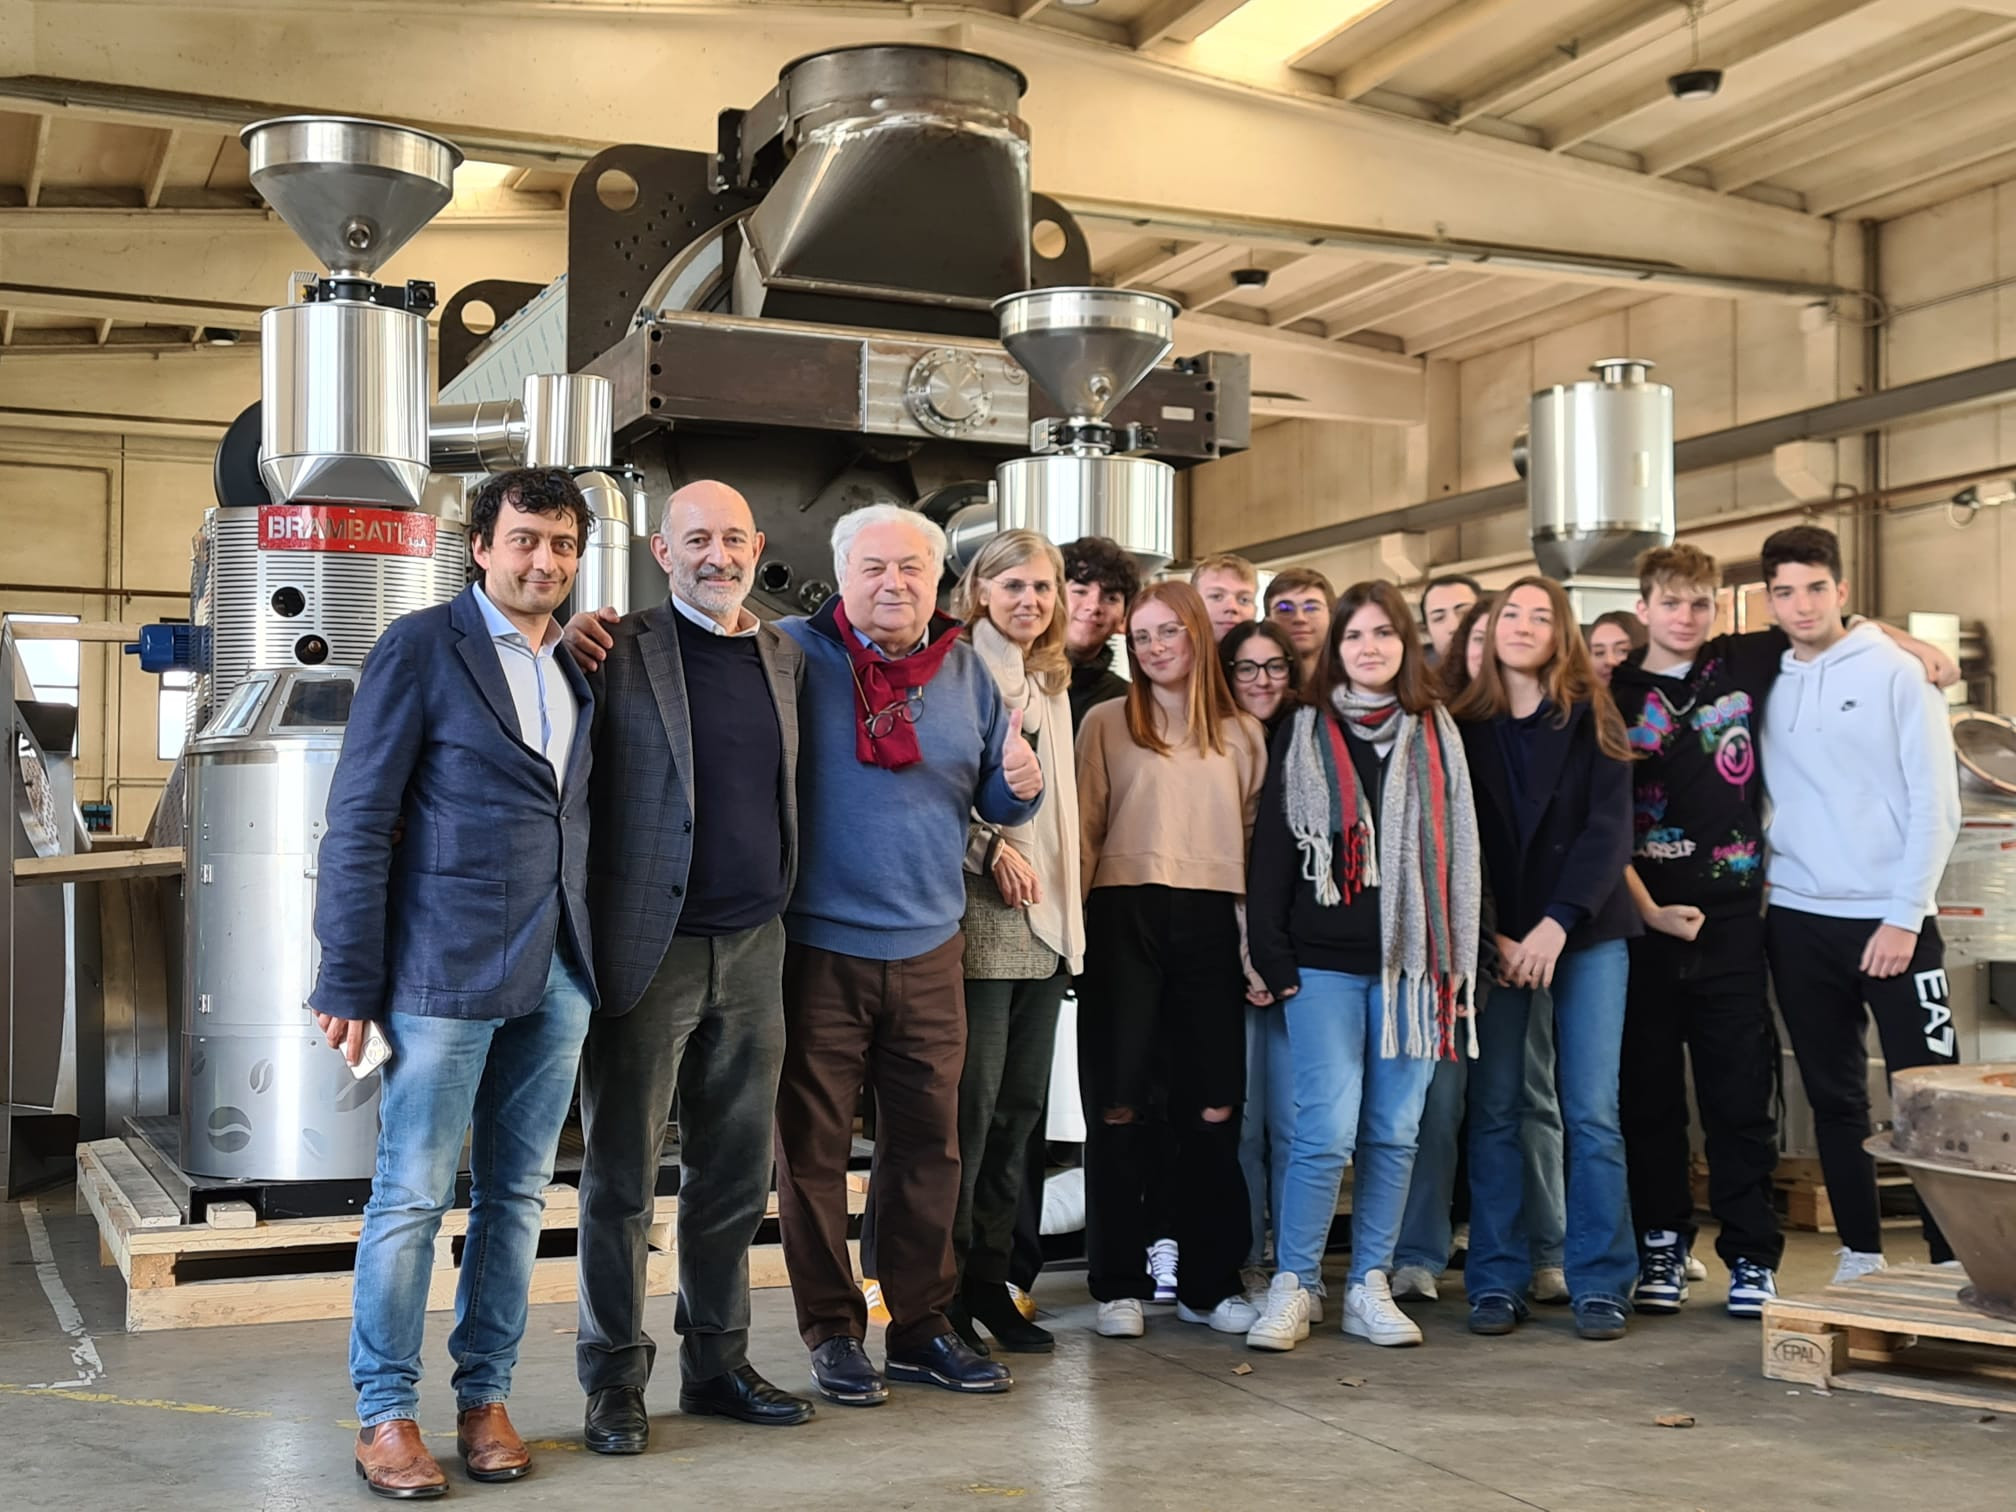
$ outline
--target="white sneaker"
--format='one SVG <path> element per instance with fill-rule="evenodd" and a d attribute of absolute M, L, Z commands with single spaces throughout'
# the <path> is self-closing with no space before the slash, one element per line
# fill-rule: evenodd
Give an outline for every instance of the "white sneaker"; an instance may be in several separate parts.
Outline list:
<path fill-rule="evenodd" d="M 1351 1285 L 1347 1290 L 1342 1323 L 1343 1332 L 1381 1346 L 1420 1345 L 1423 1337 L 1419 1328 L 1394 1304 L 1388 1278 L 1383 1271 L 1369 1272 L 1364 1282 Z"/>
<path fill-rule="evenodd" d="M 1139 1338 L 1145 1334 L 1145 1322 L 1141 1300 L 1129 1297 L 1099 1303 L 1095 1331 L 1101 1336 L 1119 1338 Z"/>
<path fill-rule="evenodd" d="M 1686 1253 L 1684 1270 L 1686 1280 L 1690 1283 L 1704 1283 L 1708 1278 L 1708 1271 L 1705 1263 L 1694 1255 L 1691 1250 Z"/>
<path fill-rule="evenodd" d="M 1534 1302 L 1552 1304 L 1565 1303 L 1571 1300 L 1564 1269 L 1559 1266 L 1539 1267 L 1534 1273 L 1528 1293 Z"/>
<path fill-rule="evenodd" d="M 1197 1312 L 1179 1301 L 1177 1305 L 1177 1316 L 1182 1322 L 1206 1325 L 1215 1331 L 1234 1334 L 1248 1334 L 1259 1320 L 1259 1310 L 1237 1295 L 1222 1299 L 1209 1313 Z"/>
<path fill-rule="evenodd" d="M 1176 1240 L 1164 1238 L 1152 1242 L 1147 1251 L 1147 1267 L 1155 1285 L 1154 1302 L 1158 1304 L 1175 1303 L 1177 1296 L 1177 1272 L 1179 1253 Z"/>
<path fill-rule="evenodd" d="M 1424 1266 L 1405 1266 L 1394 1272 L 1391 1285 L 1391 1292 L 1394 1298 L 1401 1300 L 1439 1300 L 1438 1278 Z"/>
<path fill-rule="evenodd" d="M 1830 1285 L 1846 1285 L 1872 1273 L 1887 1269 L 1887 1263 L 1882 1253 L 1857 1252 L 1844 1247 L 1837 1251 L 1839 1258 L 1836 1271 Z"/>
<path fill-rule="evenodd" d="M 1309 1319 L 1312 1326 L 1321 1325 L 1325 1320 L 1326 1291 L 1320 1286 L 1312 1288 L 1305 1286 L 1303 1291 L 1309 1302 Z"/>
<path fill-rule="evenodd" d="M 1250 1348 L 1285 1352 L 1309 1336 L 1311 1324 L 1308 1293 L 1301 1287 L 1298 1276 L 1291 1272 L 1281 1272 L 1274 1277 L 1267 1291 L 1263 1311 L 1247 1333 L 1246 1342 Z"/>

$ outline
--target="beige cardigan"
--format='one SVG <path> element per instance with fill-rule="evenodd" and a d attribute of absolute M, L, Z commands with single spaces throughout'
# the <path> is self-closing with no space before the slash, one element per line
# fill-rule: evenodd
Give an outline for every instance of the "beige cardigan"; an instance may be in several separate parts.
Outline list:
<path fill-rule="evenodd" d="M 1099 704 L 1088 712 L 1077 734 L 1078 797 L 1081 816 L 1081 876 L 1085 892 L 1104 886 L 1161 885 L 1244 896 L 1250 839 L 1267 762 L 1264 727 L 1243 712 L 1224 727 L 1225 753 L 1216 756 L 1187 739 L 1165 756 L 1136 745 L 1128 731 L 1124 698 Z"/>

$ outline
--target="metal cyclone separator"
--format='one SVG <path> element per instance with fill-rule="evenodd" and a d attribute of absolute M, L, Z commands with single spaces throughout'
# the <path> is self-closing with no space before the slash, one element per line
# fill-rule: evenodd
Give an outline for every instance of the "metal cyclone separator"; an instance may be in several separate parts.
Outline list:
<path fill-rule="evenodd" d="M 1090 535 L 1108 536 L 1132 552 L 1149 572 L 1162 566 L 1174 555 L 1174 467 L 1149 457 L 1124 455 L 1155 446 L 1153 429 L 1137 423 L 1115 428 L 1107 418 L 1172 349 L 1177 304 L 1162 295 L 1083 286 L 1027 290 L 995 301 L 1002 341 L 1010 355 L 1065 414 L 1032 423 L 1030 441 L 1034 455 L 1001 463 L 994 472 L 994 521 L 1000 530 L 1032 529 L 1061 544 Z M 956 540 L 962 538 L 956 517 L 950 529 Z"/>
<path fill-rule="evenodd" d="M 1865 1149 L 1875 1158 L 1897 1162 L 1908 1170 L 1919 1196 L 1947 1237 L 1969 1281 L 1957 1294 L 1964 1305 L 1991 1316 L 2016 1321 L 2016 1063 L 1926 1066 L 1898 1071 L 1892 1079 L 1893 1127 L 1865 1142 Z"/>

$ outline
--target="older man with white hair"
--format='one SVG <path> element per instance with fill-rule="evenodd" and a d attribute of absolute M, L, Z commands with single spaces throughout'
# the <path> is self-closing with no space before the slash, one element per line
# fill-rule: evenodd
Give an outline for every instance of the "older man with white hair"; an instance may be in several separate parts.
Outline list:
<path fill-rule="evenodd" d="M 797 869 L 796 764 L 802 651 L 744 606 L 764 540 L 742 495 L 719 481 L 694 481 L 672 494 L 650 549 L 668 576 L 669 598 L 621 619 L 576 615 L 568 640 L 596 690 L 588 888 L 601 1000 L 582 1058 L 582 1105 L 586 1154 L 581 1195 L 578 1375 L 588 1399 L 584 1439 L 599 1454 L 642 1453 L 649 1437 L 644 1395 L 656 1348 L 643 1326 L 646 1255 L 669 1107 L 678 1095 L 681 1162 L 677 1224 L 682 1411 L 783 1427 L 811 1417 L 811 1403 L 773 1387 L 750 1365 L 748 1251 L 765 1214 L 770 1189 L 772 1112 L 785 1046 L 782 913 Z"/>
<path fill-rule="evenodd" d="M 782 623 L 807 660 L 799 707 L 806 734 L 799 783 L 804 861 L 786 916 L 784 987 L 787 1042 L 777 1109 L 778 1198 L 783 1244 L 800 1326 L 821 1395 L 840 1404 L 866 1406 L 886 1400 L 887 1386 L 863 1350 L 868 1315 L 847 1248 L 846 1172 L 856 1108 L 865 1084 L 875 1093 L 877 1157 L 873 1195 L 883 1296 L 890 1311 L 885 1378 L 969 1392 L 1006 1391 L 1011 1373 L 967 1348 L 945 1317 L 956 1287 L 952 1230 L 960 1183 L 956 1113 L 966 1034 L 963 983 L 964 860 L 969 814 L 1002 826 L 1026 822 L 1040 803 L 1042 779 L 1035 755 L 957 621 L 935 611 L 945 552 L 944 532 L 916 511 L 879 504 L 841 517 L 832 536 L 840 592 L 811 617 Z"/>

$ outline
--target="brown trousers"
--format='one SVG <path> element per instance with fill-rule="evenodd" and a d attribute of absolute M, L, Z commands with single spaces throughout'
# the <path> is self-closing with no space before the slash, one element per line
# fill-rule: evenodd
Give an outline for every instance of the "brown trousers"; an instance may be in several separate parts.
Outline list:
<path fill-rule="evenodd" d="M 875 1094 L 877 1152 L 872 1193 L 880 1286 L 892 1319 L 887 1342 L 898 1353 L 950 1331 L 944 1312 L 956 1292 L 952 1230 L 959 1197 L 958 1092 L 966 1048 L 962 935 L 921 956 L 886 962 L 789 943 L 784 966 L 786 1045 L 777 1105 L 777 1185 L 783 1246 L 802 1338 L 809 1349 L 839 1335 L 866 1338 L 867 1310 L 847 1249 L 846 1173 L 856 1110 L 865 1085 Z"/>

